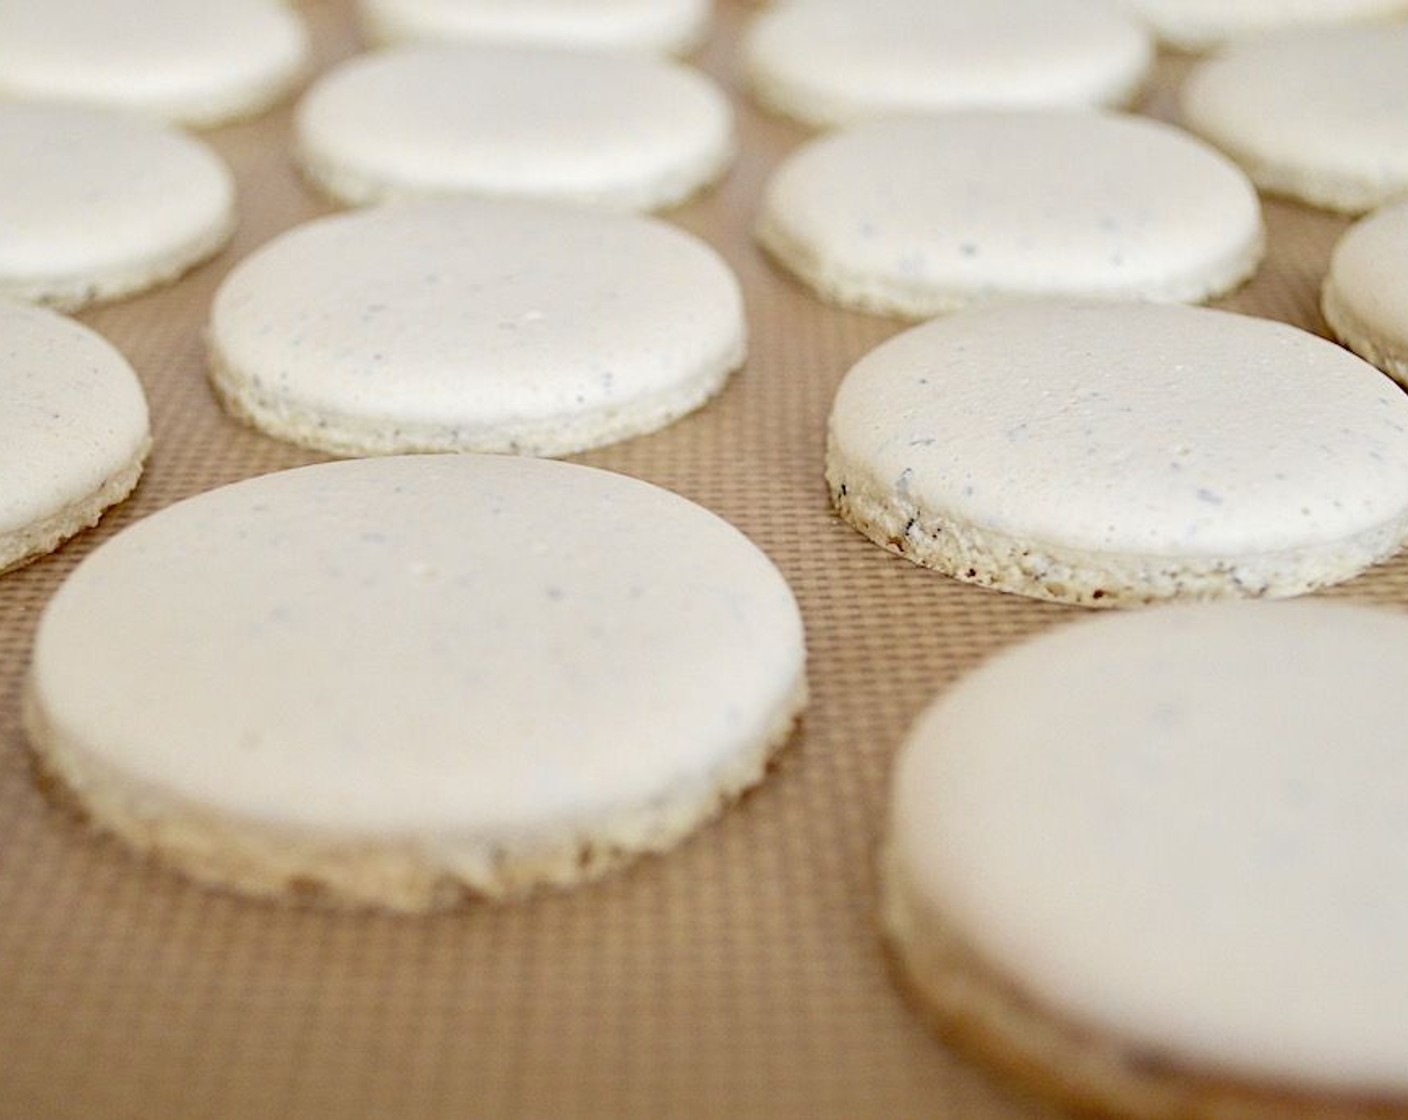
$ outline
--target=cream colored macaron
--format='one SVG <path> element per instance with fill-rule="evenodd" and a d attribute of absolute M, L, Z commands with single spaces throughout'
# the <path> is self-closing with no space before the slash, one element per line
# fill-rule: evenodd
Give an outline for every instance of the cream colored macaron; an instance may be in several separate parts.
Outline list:
<path fill-rule="evenodd" d="M 1398 748 L 1408 717 L 1408 617 L 1400 611 L 1310 600 L 1169 607 L 1087 619 L 1003 652 L 945 692 L 916 722 L 896 761 L 882 868 L 883 927 L 907 986 L 945 1034 L 1026 1084 L 1090 1114 L 1161 1120 L 1234 1116 L 1246 1120 L 1365 1120 L 1408 1112 L 1408 1044 L 1401 1026 L 1408 988 L 1401 947 L 1408 939 L 1408 901 L 1399 886 L 1408 874 L 1408 754 Z"/>
<path fill-rule="evenodd" d="M 1344 28 L 1286 33 L 1246 43 L 1199 64 L 1187 77 L 1180 95 L 1182 118 L 1186 125 L 1237 160 L 1261 189 L 1348 214 L 1363 212 L 1408 195 L 1408 45 L 1408 24 L 1385 27 Z"/>
<path fill-rule="evenodd" d="M 1326 322 L 1341 342 L 1389 374 L 1402 385 L 1408 386 L 1408 201 L 1375 212 L 1352 226 L 1336 244 L 1323 285 L 1321 305 Z"/>
<path fill-rule="evenodd" d="M 148 408 L 142 387 L 130 365 L 106 340 L 81 324 L 46 309 L 0 300 L 0 572 L 11 570 L 57 548 L 65 540 L 97 522 L 105 509 L 125 498 L 137 484 L 150 443 Z"/>
<path fill-rule="evenodd" d="M 339 461 L 253 479 L 190 498 L 134 525 L 94 552 L 55 594 L 39 624 L 26 700 L 33 746 L 99 825 L 205 882 L 274 897 L 315 889 L 329 901 L 425 911 L 471 893 L 497 897 L 594 878 L 636 855 L 668 849 L 763 775 L 767 759 L 787 738 L 805 697 L 803 628 L 794 598 L 775 566 L 732 526 L 688 500 L 627 476 L 547 460 L 462 454 Z"/>
<path fill-rule="evenodd" d="M 1117 105 L 1129 102 L 1142 84 L 1152 60 L 1152 38 L 1136 18 L 1101 0 L 889 0 L 860 4 L 850 0 L 795 0 L 764 9 L 747 29 L 741 48 L 752 93 L 764 106 L 814 126 L 832 126 L 875 116 L 985 106 L 1062 106 Z"/>
<path fill-rule="evenodd" d="M 910 560 L 969 582 L 1045 599 L 1103 607 L 1178 598 L 1288 596 L 1344 580 L 1397 551 L 1408 538 L 1408 396 L 1373 367 L 1336 345 L 1282 323 L 1201 308 L 1154 304 L 1021 301 L 973 309 L 911 329 L 875 349 L 852 368 L 838 389 L 830 418 L 827 477 L 838 512 L 868 538 Z"/>
<path fill-rule="evenodd" d="M 71 309 L 140 292 L 175 277 L 219 250 L 229 239 L 235 222 L 233 178 L 217 156 L 199 141 L 167 126 L 130 114 L 58 103 L 0 102 L 0 208 L 0 295 Z"/>
<path fill-rule="evenodd" d="M 387 43 L 415 40 L 450 39 L 682 54 L 696 46 L 707 33 L 712 17 L 712 0 L 358 0 L 358 11 L 364 33 L 372 42 Z"/>
<path fill-rule="evenodd" d="M 1384 20 L 1408 13 L 1408 4 L 1403 0 L 1123 0 L 1126 5 L 1149 22 L 1162 42 L 1181 50 L 1199 52 L 1291 28 L 1326 29 L 1338 24 Z"/>
<path fill-rule="evenodd" d="M 72 100 L 142 113 L 185 124 L 207 126 L 261 112 L 288 92 L 307 65 L 309 49 L 306 27 L 293 7 L 278 0 L 33 0 L 8 0 L 0 6 L 0 92 L 11 96 Z"/>
<path fill-rule="evenodd" d="M 759 241 L 775 259 L 831 303 L 917 319 L 992 297 L 1062 295 L 1195 302 L 1227 291 L 1250 276 L 1263 255 L 1262 213 L 1254 190 L 1241 171 L 1217 151 L 1170 125 L 1134 116 L 1078 110 L 977 110 L 863 122 L 818 138 L 791 153 L 768 181 L 755 227 Z"/>
<path fill-rule="evenodd" d="M 546 199 L 630 210 L 651 210 L 678 204 L 722 174 L 734 154 L 733 114 L 726 96 L 709 78 L 680 64 L 648 57 L 548 48 L 458 44 L 406 47 L 354 57 L 323 75 L 300 101 L 295 119 L 297 159 L 312 180 L 337 200 L 354 204 L 458 193 Z"/>
<path fill-rule="evenodd" d="M 210 377 L 229 410 L 277 438 L 337 455 L 468 450 L 563 455 L 657 430 L 706 403 L 744 359 L 746 328 L 739 285 L 728 266 L 703 241 L 655 219 L 564 206 L 465 198 L 393 205 L 323 218 L 288 231 L 246 258 L 225 279 L 213 300 L 209 330 Z"/>

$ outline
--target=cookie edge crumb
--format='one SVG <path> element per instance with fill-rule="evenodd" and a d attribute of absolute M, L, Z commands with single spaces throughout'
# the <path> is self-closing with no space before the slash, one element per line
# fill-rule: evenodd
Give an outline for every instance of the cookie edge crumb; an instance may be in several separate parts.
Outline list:
<path fill-rule="evenodd" d="M 1321 299 L 1321 313 L 1332 333 L 1343 345 L 1381 370 L 1402 387 L 1408 388 L 1408 345 L 1401 341 L 1387 339 L 1353 311 L 1350 301 L 1344 298 L 1335 282 L 1333 269 L 1324 282 Z"/>
<path fill-rule="evenodd" d="M 733 375 L 745 364 L 748 346 L 746 323 L 740 318 L 737 335 L 688 379 L 646 396 L 584 413 L 511 422 L 447 423 L 420 423 L 384 418 L 325 413 L 261 390 L 257 378 L 240 374 L 222 352 L 212 328 L 206 332 L 206 370 L 208 382 L 226 414 L 275 439 L 318 452 L 347 457 L 424 453 L 473 452 L 558 457 L 596 449 L 660 431 L 706 406 L 722 392 Z"/>
<path fill-rule="evenodd" d="M 1066 1020 L 1044 1007 L 982 958 L 943 917 L 908 897 L 894 844 L 882 841 L 878 862 L 879 894 L 878 931 L 893 982 L 930 1028 L 947 1044 L 1036 1095 L 1082 1115 L 1129 1120 L 1379 1120 L 1408 1117 L 1408 1102 L 1325 1093 L 1195 1069 L 1171 1056 L 1127 1045 L 1107 1033 Z"/>
<path fill-rule="evenodd" d="M 54 551 L 74 536 L 96 525 L 107 510 L 123 501 L 133 492 L 141 478 L 152 444 L 151 436 L 145 436 L 130 460 L 104 480 L 97 489 L 64 506 L 42 519 L 7 533 L 0 533 L 0 575 L 24 566 Z"/>
<path fill-rule="evenodd" d="M 766 195 L 753 228 L 754 241 L 775 264 L 827 303 L 841 308 L 919 321 L 989 300 L 1035 298 L 1057 295 L 1079 298 L 1199 304 L 1230 294 L 1253 277 L 1266 255 L 1266 228 L 1260 218 L 1250 235 L 1200 272 L 1179 276 L 1162 284 L 1142 283 L 1119 289 L 1026 290 L 1017 285 L 980 287 L 950 286 L 858 271 L 834 260 L 827 261 L 823 252 L 791 229 Z"/>
<path fill-rule="evenodd" d="M 864 468 L 843 459 L 831 438 L 827 440 L 826 479 L 835 512 L 868 540 L 920 566 L 966 582 L 1032 598 L 1088 607 L 1115 607 L 1175 600 L 1190 601 L 1228 598 L 1285 598 L 1343 582 L 1392 556 L 1408 544 L 1408 513 L 1347 538 L 1313 543 L 1304 547 L 1239 555 L 1146 555 L 1096 552 L 1020 540 L 939 512 L 921 509 L 876 485 Z"/>
<path fill-rule="evenodd" d="M 476 897 L 500 902 L 520 898 L 540 887 L 568 887 L 596 880 L 642 856 L 669 851 L 762 781 L 773 758 L 792 738 L 810 696 L 804 668 L 756 741 L 725 759 L 719 768 L 675 795 L 624 808 L 606 822 L 569 824 L 516 839 L 406 834 L 382 839 L 315 832 L 282 825 L 233 818 L 149 786 L 136 787 L 62 737 L 44 711 L 32 674 L 25 683 L 21 717 L 42 785 L 56 785 L 56 801 L 75 806 L 91 825 L 205 886 L 259 898 L 310 902 L 329 909 L 380 909 L 409 914 L 443 911 Z"/>

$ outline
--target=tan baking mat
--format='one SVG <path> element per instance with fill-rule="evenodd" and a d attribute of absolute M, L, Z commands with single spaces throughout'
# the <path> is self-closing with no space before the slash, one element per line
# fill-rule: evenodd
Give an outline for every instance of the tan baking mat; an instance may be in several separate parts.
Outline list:
<path fill-rule="evenodd" d="M 814 698 L 802 731 L 763 787 L 667 857 L 649 859 L 603 884 L 506 907 L 479 905 L 428 919 L 335 914 L 256 903 L 195 888 L 94 835 L 36 789 L 16 712 L 37 613 L 72 564 L 116 529 L 195 491 L 316 458 L 245 430 L 219 413 L 203 381 L 200 332 L 212 290 L 233 262 L 281 228 L 326 210 L 298 181 L 287 160 L 288 109 L 210 135 L 239 175 L 244 220 L 233 248 L 172 288 L 83 316 L 130 355 L 153 401 L 156 447 L 147 476 L 130 502 L 57 554 L 0 580 L 0 1118 L 326 1117 L 1030 1117 L 1044 1114 L 943 1049 L 891 987 L 873 927 L 873 864 L 890 758 L 909 721 L 939 687 L 987 653 L 1074 612 L 957 584 L 878 550 L 831 516 L 821 478 L 824 421 L 837 380 L 857 357 L 900 328 L 895 322 L 826 309 L 769 267 L 746 233 L 765 174 L 804 134 L 737 101 L 744 148 L 729 179 L 673 218 L 713 242 L 741 274 L 754 334 L 750 362 L 717 402 L 665 432 L 582 458 L 673 488 L 732 519 L 773 556 L 793 583 L 808 621 Z M 1257 280 L 1225 304 L 1322 330 L 1314 303 L 1327 252 L 1345 223 L 1292 205 L 1268 204 L 1272 256 Z M 737 90 L 734 45 L 747 8 L 738 0 L 721 0 L 716 31 L 698 61 Z M 324 65 L 356 45 L 344 5 L 320 0 L 305 5 Z M 1384 567 L 1333 594 L 1408 603 L 1408 562 Z M 1166 59 L 1151 104 L 1162 113 L 1181 63 Z"/>

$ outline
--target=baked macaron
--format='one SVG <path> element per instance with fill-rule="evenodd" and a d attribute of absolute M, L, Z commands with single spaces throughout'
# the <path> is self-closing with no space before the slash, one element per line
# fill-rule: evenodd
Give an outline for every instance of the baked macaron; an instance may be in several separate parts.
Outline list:
<path fill-rule="evenodd" d="M 1182 123 L 1236 160 L 1261 189 L 1318 207 L 1355 215 L 1408 196 L 1408 115 L 1401 110 L 1408 101 L 1408 24 L 1293 31 L 1248 41 L 1201 62 L 1187 76 L 1178 95 Z"/>
<path fill-rule="evenodd" d="M 1325 30 L 1335 25 L 1387 21 L 1408 12 L 1408 4 L 1401 0 L 1122 0 L 1127 7 L 1149 22 L 1161 41 L 1171 47 L 1190 52 L 1204 52 L 1288 29 Z"/>
<path fill-rule="evenodd" d="M 723 174 L 734 154 L 733 116 L 727 97 L 707 76 L 681 64 L 657 58 L 539 47 L 445 44 L 409 46 L 355 56 L 323 74 L 300 100 L 295 117 L 295 156 L 310 180 L 337 201 L 353 204 L 457 194 L 533 198 L 628 210 L 656 210 L 680 203 Z"/>
<path fill-rule="evenodd" d="M 15 568 L 49 552 L 80 531 L 95 524 L 107 508 L 123 500 L 136 486 L 151 444 L 148 409 L 142 385 L 126 359 L 102 337 L 80 323 L 43 308 L 0 299 L 0 573 Z"/>
<path fill-rule="evenodd" d="M 288 230 L 241 261 L 224 279 L 213 301 L 208 334 L 211 382 L 229 411 L 276 438 L 334 454 L 379 454 L 427 451 L 483 451 L 564 455 L 654 431 L 698 408 L 719 392 L 746 352 L 746 325 L 739 286 L 733 272 L 710 246 L 672 225 L 646 217 L 536 202 L 460 198 L 396 204 L 322 218 Z"/>
<path fill-rule="evenodd" d="M 365 37 L 378 44 L 427 40 L 464 40 L 503 44 L 553 45 L 577 49 L 600 49 L 682 54 L 697 46 L 708 31 L 712 17 L 712 0 L 478 0 L 358 0 L 358 13 Z"/>
<path fill-rule="evenodd" d="M 1336 244 L 1322 288 L 1321 308 L 1327 324 L 1342 343 L 1387 373 L 1401 384 L 1408 387 L 1408 201 L 1377 210 L 1348 229 Z"/>
<path fill-rule="evenodd" d="M 684 498 L 632 478 L 574 464 L 512 456 L 432 455 L 339 461 L 258 477 L 186 499 L 134 524 L 91 553 L 51 599 L 38 626 L 25 715 L 35 751 L 96 824 L 202 882 L 271 898 L 313 894 L 330 903 L 423 912 L 470 896 L 503 897 L 591 880 L 639 855 L 669 849 L 763 776 L 768 759 L 785 743 L 806 697 L 804 633 L 796 603 L 781 574 L 758 548 L 728 523 Z"/>
<path fill-rule="evenodd" d="M 756 100 L 765 107 L 812 126 L 829 127 L 877 116 L 980 107 L 1124 105 L 1135 97 L 1153 60 L 1152 37 L 1138 18 L 1100 0 L 883 0 L 862 4 L 849 0 L 809 0 L 766 6 L 747 28 L 741 46 L 748 83 Z"/>
<path fill-rule="evenodd" d="M 8 0 L 0 6 L 0 94 L 21 98 L 65 100 L 130 111 L 186 125 L 206 127 L 260 113 L 287 94 L 303 74 L 309 59 L 308 32 L 295 6 L 276 0 L 25 0 Z"/>
<path fill-rule="evenodd" d="M 786 156 L 766 184 L 755 226 L 758 241 L 778 263 L 829 302 L 851 308 L 917 319 L 994 297 L 1057 295 L 1196 302 L 1227 292 L 1252 275 L 1264 252 L 1260 203 L 1248 178 L 1223 154 L 1179 129 L 1151 119 L 1089 110 L 965 110 L 867 121 L 816 138 Z"/>
<path fill-rule="evenodd" d="M 0 101 L 0 163 L 7 171 L 0 179 L 0 295 L 51 305 L 66 310 L 131 295 L 170 281 L 219 251 L 229 240 L 236 222 L 234 178 L 221 160 L 206 144 L 172 127 L 129 113 L 54 102 Z"/>
<path fill-rule="evenodd" d="M 1033 300 L 970 309 L 905 331 L 864 356 L 841 381 L 830 416 L 826 475 L 837 512 L 870 540 L 920 565 L 981 586 L 1068 603 L 1111 606 L 1171 599 L 1290 596 L 1347 579 L 1399 550 L 1408 538 L 1408 395 L 1370 364 L 1320 337 L 1276 321 L 1181 305 Z"/>
<path fill-rule="evenodd" d="M 881 874 L 883 926 L 902 983 L 947 1039 L 1023 1084 L 1085 1114 L 1146 1120 L 1367 1120 L 1408 1113 L 1408 1044 L 1401 1026 L 1408 986 L 1401 948 L 1408 939 L 1408 899 L 1399 888 L 1408 872 L 1408 755 L 1400 747 L 1408 715 L 1408 617 L 1400 611 L 1306 600 L 1173 606 L 1086 619 L 1010 648 L 945 690 L 914 724 L 895 763 Z"/>

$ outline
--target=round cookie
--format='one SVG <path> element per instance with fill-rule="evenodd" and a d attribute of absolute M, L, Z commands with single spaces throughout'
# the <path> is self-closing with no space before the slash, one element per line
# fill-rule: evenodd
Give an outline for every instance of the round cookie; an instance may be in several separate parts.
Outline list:
<path fill-rule="evenodd" d="M 1089 0 L 889 0 L 861 5 L 851 0 L 814 0 L 777 5 L 763 11 L 748 28 L 742 45 L 752 93 L 763 106 L 814 126 L 833 126 L 880 115 L 992 106 L 1072 106 L 1124 104 L 1134 97 L 1152 62 L 1151 36 L 1136 19 L 1113 6 Z"/>
<path fill-rule="evenodd" d="M 358 11 L 363 32 L 372 42 L 386 43 L 433 39 L 450 39 L 587 48 L 619 49 L 682 54 L 696 46 L 706 34 L 712 14 L 712 0 L 359 0 Z"/>
<path fill-rule="evenodd" d="M 71 100 L 134 111 L 185 124 L 205 126 L 262 111 L 286 93 L 300 75 L 308 56 L 307 34 L 301 19 L 289 5 L 275 0 L 31 0 L 7 0 L 0 8 L 0 92 L 10 96 Z"/>
<path fill-rule="evenodd" d="M 1219 153 L 1170 125 L 1131 116 L 1074 110 L 975 110 L 864 122 L 813 140 L 796 151 L 777 168 L 766 187 L 755 232 L 768 253 L 832 304 L 919 319 L 971 302 L 998 296 L 1070 295 L 1197 302 L 1227 291 L 1253 272 L 1264 251 L 1260 204 L 1247 178 Z"/>
<path fill-rule="evenodd" d="M 1149 22 L 1162 42 L 1177 49 L 1195 52 L 1293 27 L 1324 28 L 1329 25 L 1386 19 L 1408 12 L 1406 0 L 1124 0 L 1125 4 Z"/>
<path fill-rule="evenodd" d="M 1385 208 L 1362 219 L 1342 236 L 1334 250 L 1323 286 L 1321 305 L 1326 322 L 1340 341 L 1408 387 L 1408 201 Z"/>
<path fill-rule="evenodd" d="M 0 572 L 11 570 L 57 548 L 65 540 L 97 522 L 105 509 L 125 498 L 137 484 L 150 443 L 148 409 L 140 381 L 118 351 L 89 328 L 46 309 L 0 300 Z"/>
<path fill-rule="evenodd" d="M 465 198 L 401 204 L 327 217 L 295 228 L 263 246 L 231 270 L 214 297 L 208 334 L 211 382 L 228 409 L 274 437 L 337 455 L 466 450 L 552 455 L 566 454 L 655 431 L 704 404 L 742 362 L 747 334 L 738 282 L 715 252 L 691 235 L 656 220 L 571 207 Z"/>
<path fill-rule="evenodd" d="M 1408 1112 L 1408 1053 L 1402 1028 L 1408 973 L 1399 963 L 1408 933 L 1408 907 L 1398 886 L 1408 872 L 1408 755 L 1397 748 L 1408 717 L 1408 617 L 1399 612 L 1310 600 L 1168 607 L 1083 620 L 1002 653 L 942 695 L 915 724 L 896 762 L 882 868 L 882 925 L 907 987 L 946 1035 L 1027 1083 L 1085 1112 L 1133 1118 L 1365 1119 Z"/>
<path fill-rule="evenodd" d="M 1408 24 L 1389 27 L 1341 28 L 1280 34 L 1234 48 L 1201 63 L 1187 77 L 1179 97 L 1185 125 L 1231 155 L 1260 188 L 1327 209 L 1348 213 L 1361 213 L 1408 194 L 1408 78 Z"/>
<path fill-rule="evenodd" d="M 0 163 L 7 171 L 0 179 L 0 295 L 71 309 L 145 290 L 175 277 L 220 250 L 234 228 L 234 187 L 231 175 L 215 154 L 199 141 L 169 127 L 126 113 L 55 103 L 0 102 Z"/>
<path fill-rule="evenodd" d="M 1029 301 L 973 309 L 909 330 L 877 348 L 853 367 L 837 391 L 830 420 L 826 476 L 839 514 L 867 537 L 906 558 L 960 579 L 1039 598 L 1104 607 L 1174 598 L 1291 595 L 1347 579 L 1398 550 L 1408 537 L 1408 397 L 1372 367 L 1330 342 L 1279 322 L 1178 305 Z"/>
<path fill-rule="evenodd" d="M 316 886 L 331 900 L 416 911 L 442 906 L 467 892 L 497 897 L 594 878 L 637 854 L 666 850 L 762 775 L 768 757 L 785 741 L 805 698 L 803 629 L 792 593 L 772 563 L 732 526 L 688 500 L 626 476 L 548 460 L 462 454 L 339 461 L 256 478 L 183 501 L 137 523 L 94 552 L 58 591 L 40 620 L 27 692 L 26 719 L 36 751 L 101 826 L 206 882 L 274 896 Z"/>
<path fill-rule="evenodd" d="M 529 197 L 644 211 L 677 204 L 723 173 L 734 152 L 732 113 L 726 97 L 707 77 L 680 65 L 648 57 L 530 47 L 450 45 L 407 47 L 354 57 L 321 77 L 300 102 L 295 120 L 297 158 L 312 180 L 339 201 L 356 204 L 410 197 L 461 193 Z"/>

